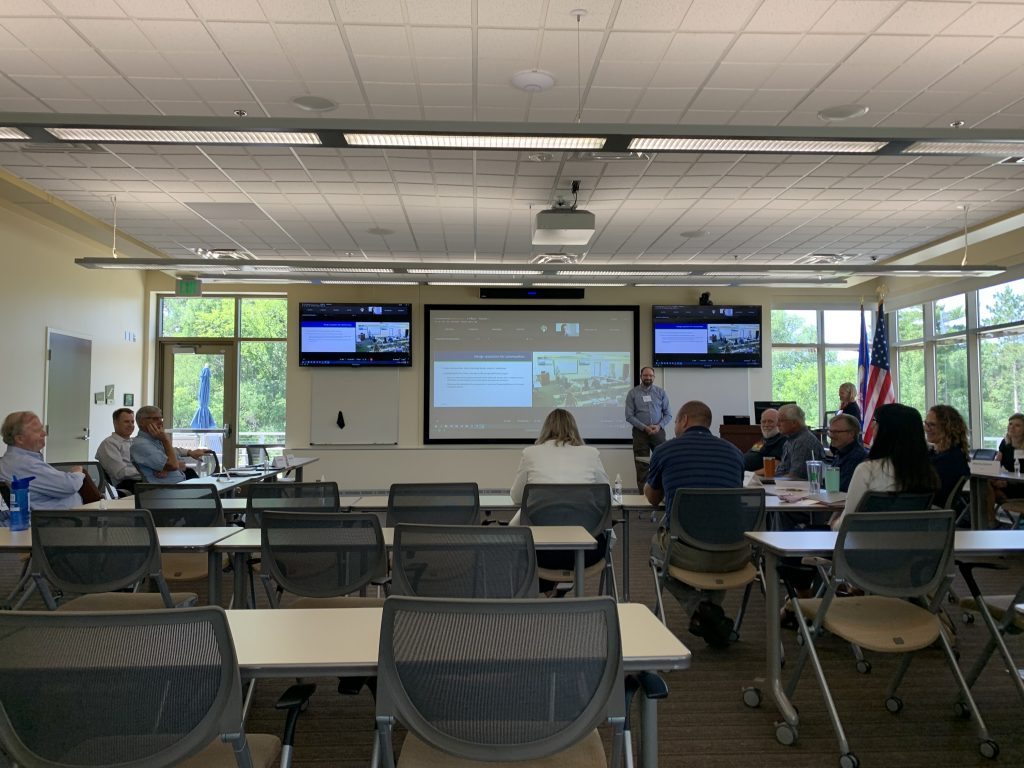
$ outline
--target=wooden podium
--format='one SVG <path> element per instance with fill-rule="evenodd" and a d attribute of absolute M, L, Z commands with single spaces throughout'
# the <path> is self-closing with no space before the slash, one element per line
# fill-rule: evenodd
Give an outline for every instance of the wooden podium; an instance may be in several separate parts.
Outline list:
<path fill-rule="evenodd" d="M 724 425 L 720 425 L 719 436 L 723 439 L 735 445 L 740 451 L 745 453 L 757 442 L 763 439 L 762 433 L 759 425 Z"/>

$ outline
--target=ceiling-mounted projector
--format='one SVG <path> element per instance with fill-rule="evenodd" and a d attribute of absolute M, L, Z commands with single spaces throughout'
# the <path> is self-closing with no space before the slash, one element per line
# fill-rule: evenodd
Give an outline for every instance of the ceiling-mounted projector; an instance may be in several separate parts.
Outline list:
<path fill-rule="evenodd" d="M 532 242 L 535 245 L 586 245 L 593 236 L 595 229 L 595 215 L 588 211 L 569 208 L 550 208 L 537 212 Z"/>

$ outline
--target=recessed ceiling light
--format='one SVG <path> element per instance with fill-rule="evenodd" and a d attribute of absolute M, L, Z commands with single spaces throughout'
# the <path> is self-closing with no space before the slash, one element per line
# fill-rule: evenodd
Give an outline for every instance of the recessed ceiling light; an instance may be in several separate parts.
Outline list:
<path fill-rule="evenodd" d="M 837 122 L 841 122 L 863 116 L 869 112 L 869 107 L 864 105 L 856 104 L 845 104 L 829 107 L 821 110 L 816 114 L 820 120 L 830 123 Z"/>
<path fill-rule="evenodd" d="M 545 91 L 551 88 L 555 83 L 555 79 L 553 75 L 548 72 L 541 70 L 524 70 L 515 73 L 511 79 L 511 84 L 520 89 L 529 93 L 537 93 Z"/>
<path fill-rule="evenodd" d="M 933 154 L 960 155 L 982 155 L 1011 156 L 1024 154 L 1024 142 L 956 142 L 918 141 L 901 150 L 901 154 L 914 154 L 929 155 Z"/>
<path fill-rule="evenodd" d="M 335 110 L 339 106 L 336 102 L 330 99 L 313 95 L 304 95 L 290 99 L 293 104 L 303 110 L 311 112 L 326 112 Z"/>
<path fill-rule="evenodd" d="M 389 235 L 394 234 L 394 230 L 378 227 L 374 227 L 366 230 L 369 234 L 383 237 Z"/>
<path fill-rule="evenodd" d="M 950 128 L 960 128 L 964 126 L 965 122 L 961 120 L 955 120 L 950 123 Z"/>
<path fill-rule="evenodd" d="M 540 136 L 449 134 L 396 134 L 374 133 L 344 133 L 345 140 L 350 146 L 371 147 L 399 147 L 435 149 L 484 149 L 507 150 L 523 149 L 572 150 L 601 149 L 607 140 L 603 137 L 571 136 Z"/>
<path fill-rule="evenodd" d="M 242 144 L 265 145 L 321 145 L 320 136 L 311 132 L 185 130 L 84 128 L 46 128 L 45 130 L 56 138 L 65 141 L 114 143 L 195 144 Z"/>
<path fill-rule="evenodd" d="M 678 234 L 685 239 L 689 239 L 705 237 L 709 235 L 709 231 L 701 229 L 694 229 L 682 231 Z"/>
<path fill-rule="evenodd" d="M 871 154 L 877 152 L 887 145 L 889 141 L 863 141 L 776 139 L 746 139 L 675 137 L 645 137 L 631 139 L 628 149 L 633 150 L 660 152 L 668 151 L 711 152 L 844 154 Z"/>

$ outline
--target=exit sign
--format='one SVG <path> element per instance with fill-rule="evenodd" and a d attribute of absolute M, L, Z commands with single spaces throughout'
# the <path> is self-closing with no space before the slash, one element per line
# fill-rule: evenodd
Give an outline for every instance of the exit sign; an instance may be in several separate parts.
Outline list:
<path fill-rule="evenodd" d="M 202 293 L 202 284 L 200 279 L 196 278 L 183 278 L 176 281 L 175 295 L 181 297 L 199 297 Z"/>

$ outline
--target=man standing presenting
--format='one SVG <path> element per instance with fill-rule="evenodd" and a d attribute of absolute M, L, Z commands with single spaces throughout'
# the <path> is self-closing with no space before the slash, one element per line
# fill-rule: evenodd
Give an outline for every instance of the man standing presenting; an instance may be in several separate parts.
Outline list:
<path fill-rule="evenodd" d="M 186 479 L 186 465 L 178 459 L 184 456 L 196 458 L 213 451 L 199 448 L 188 451 L 177 449 L 172 445 L 170 434 L 164 431 L 162 411 L 155 406 L 144 406 L 137 411 L 139 431 L 131 446 L 131 460 L 140 470 L 146 482 L 171 484 L 178 483 Z"/>
<path fill-rule="evenodd" d="M 119 408 L 113 412 L 113 433 L 102 441 L 96 450 L 95 457 L 105 471 L 110 482 L 117 488 L 133 494 L 135 483 L 142 479 L 140 473 L 132 463 L 131 457 L 132 435 L 135 429 L 135 414 L 130 408 Z"/>
<path fill-rule="evenodd" d="M 769 456 L 780 460 L 786 440 L 778 428 L 778 419 L 779 413 L 776 409 L 768 408 L 763 411 L 760 420 L 760 428 L 764 439 L 756 443 L 744 455 L 744 470 L 754 472 L 763 469 L 764 458 Z"/>
<path fill-rule="evenodd" d="M 643 493 L 648 471 L 649 462 L 653 449 L 666 441 L 665 429 L 671 419 L 671 411 L 667 394 L 664 390 L 654 384 L 655 373 L 652 367 L 644 367 L 640 373 L 641 383 L 627 393 L 625 405 L 625 418 L 632 428 L 632 439 L 638 491 Z"/>
<path fill-rule="evenodd" d="M 675 491 L 687 488 L 741 488 L 743 481 L 743 456 L 735 446 L 711 433 L 712 412 L 707 405 L 699 401 L 689 401 L 680 408 L 674 424 L 676 438 L 657 448 L 652 455 L 644 494 L 652 506 L 664 501 L 666 511 L 671 511 Z M 721 610 L 725 595 L 725 590 L 698 590 L 666 576 L 665 588 L 678 599 L 686 615 L 691 617 L 690 631 L 704 637 L 710 645 L 727 645 L 732 625 Z M 751 559 L 749 544 L 737 550 L 719 551 L 705 551 L 680 543 L 675 543 L 667 560 L 674 566 L 689 570 L 712 572 L 726 572 L 739 569 Z M 663 529 L 655 534 L 651 549 L 654 556 L 664 558 L 669 533 Z M 716 616 L 715 628 L 702 626 L 709 616 Z M 702 509 L 687 509 L 685 514 L 702 514 Z"/>
<path fill-rule="evenodd" d="M 794 404 L 786 404 L 779 409 L 779 430 L 787 438 L 776 474 L 798 479 L 806 479 L 807 475 L 806 464 L 807 460 L 822 460 L 824 455 L 823 447 L 820 441 L 806 426 L 805 415 L 802 409 Z"/>

